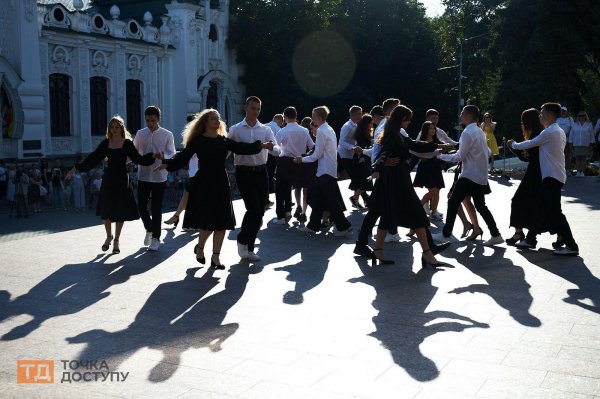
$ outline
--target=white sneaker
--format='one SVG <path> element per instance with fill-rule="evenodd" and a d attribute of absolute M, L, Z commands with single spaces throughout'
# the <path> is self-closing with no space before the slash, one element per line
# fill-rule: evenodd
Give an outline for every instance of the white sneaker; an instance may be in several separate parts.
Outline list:
<path fill-rule="evenodd" d="M 385 238 L 384 242 L 388 243 L 392 242 L 396 242 L 400 241 L 400 235 L 397 233 L 395 234 L 391 234 L 387 233 Z"/>
<path fill-rule="evenodd" d="M 504 240 L 501 235 L 497 235 L 499 236 L 491 237 L 489 240 L 485 241 L 483 245 L 487 246 L 491 246 L 500 244 L 504 243 Z"/>
<path fill-rule="evenodd" d="M 254 253 L 249 251 L 248 254 L 247 259 L 251 261 L 256 262 L 261 260 L 260 256 Z"/>
<path fill-rule="evenodd" d="M 423 205 L 423 207 L 427 215 L 431 215 L 431 211 L 430 208 L 429 203 L 427 203 Z"/>
<path fill-rule="evenodd" d="M 281 219 L 275 218 L 271 220 L 271 223 L 277 225 L 286 225 L 287 223 L 286 219 L 282 218 Z"/>
<path fill-rule="evenodd" d="M 242 244 L 238 242 L 237 245 L 238 249 L 238 253 L 241 259 L 248 259 L 249 252 L 248 251 L 247 245 Z"/>
<path fill-rule="evenodd" d="M 148 247 L 148 250 L 153 251 L 158 251 L 160 245 L 160 241 L 159 240 L 155 238 L 151 238 L 151 242 Z"/>
<path fill-rule="evenodd" d="M 307 227 L 302 225 L 297 228 L 298 230 L 299 231 L 307 233 L 315 234 L 317 232 Z"/>
<path fill-rule="evenodd" d="M 441 221 L 443 220 L 443 214 L 437 211 L 433 212 L 432 211 L 431 218 L 432 220 Z"/>
<path fill-rule="evenodd" d="M 144 246 L 149 246 L 151 244 L 152 238 L 152 233 L 150 232 L 146 232 L 145 238 L 144 241 Z"/>
<path fill-rule="evenodd" d="M 334 228 L 334 236 L 339 237 L 345 237 L 349 235 L 352 231 L 352 227 L 351 225 L 348 229 L 344 230 L 341 231 L 336 228 Z"/>

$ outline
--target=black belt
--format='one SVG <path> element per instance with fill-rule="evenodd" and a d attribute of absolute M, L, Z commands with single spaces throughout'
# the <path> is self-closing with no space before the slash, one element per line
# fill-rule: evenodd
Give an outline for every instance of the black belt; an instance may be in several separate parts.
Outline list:
<path fill-rule="evenodd" d="M 266 165 L 262 164 L 264 165 L 253 166 L 239 165 L 236 166 L 236 170 L 245 171 L 262 171 L 266 169 Z"/>

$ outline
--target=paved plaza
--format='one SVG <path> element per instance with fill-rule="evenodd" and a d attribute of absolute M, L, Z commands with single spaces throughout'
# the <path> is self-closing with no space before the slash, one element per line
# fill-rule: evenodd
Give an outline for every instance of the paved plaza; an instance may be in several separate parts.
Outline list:
<path fill-rule="evenodd" d="M 200 398 L 496 398 L 600 398 L 600 178 L 569 178 L 563 193 L 563 208 L 580 246 L 580 258 L 557 258 L 550 251 L 553 236 L 542 235 L 539 250 L 524 253 L 505 245 L 491 248 L 460 242 L 438 257 L 455 267 L 437 271 L 421 270 L 419 244 L 404 237 L 401 243 L 386 244 L 387 256 L 396 260 L 396 265 L 375 267 L 352 254 L 356 233 L 364 216 L 358 211 L 347 212 L 355 228 L 354 237 L 338 238 L 331 233 L 308 236 L 293 228 L 266 223 L 274 216 L 274 208 L 266 213 L 257 253 L 264 259 L 257 264 L 240 263 L 235 242 L 237 231 L 229 232 L 220 257 L 227 270 L 214 271 L 197 263 L 192 252 L 197 235 L 170 228 L 163 231 L 163 245 L 156 254 L 141 248 L 144 233 L 141 221 L 125 223 L 119 256 L 100 252 L 105 232 L 93 213 L 45 211 L 25 219 L 9 219 L 5 208 L 0 218 L 0 398 L 100 398 L 123 397 Z M 510 200 L 519 181 L 494 178 L 488 204 L 504 236 L 509 237 Z M 16 363 L 20 360 L 52 360 L 53 383 L 41 384 L 50 374 L 38 363 Z M 240 223 L 244 209 L 242 201 L 234 201 L 236 216 Z M 348 198 L 347 181 L 341 183 L 343 195 Z M 458 222 L 454 233 L 460 236 L 463 227 Z M 16 383 L 22 377 L 39 383 Z M 208 244 L 204 253 L 209 256 L 213 248 Z M 439 209 L 445 214 L 445 197 Z M 447 187 L 453 176 L 446 174 Z"/>

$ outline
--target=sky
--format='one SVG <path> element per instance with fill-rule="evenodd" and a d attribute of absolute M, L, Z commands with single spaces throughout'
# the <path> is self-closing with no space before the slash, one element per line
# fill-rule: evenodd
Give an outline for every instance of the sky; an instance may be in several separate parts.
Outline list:
<path fill-rule="evenodd" d="M 419 0 L 426 6 L 427 10 L 427 15 L 432 17 L 441 15 L 444 11 L 444 7 L 441 0 Z"/>

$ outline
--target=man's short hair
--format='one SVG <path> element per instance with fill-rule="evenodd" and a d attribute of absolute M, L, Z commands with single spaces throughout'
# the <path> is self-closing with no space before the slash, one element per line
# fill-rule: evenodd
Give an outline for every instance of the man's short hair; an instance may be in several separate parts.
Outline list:
<path fill-rule="evenodd" d="M 245 102 L 246 105 L 251 102 L 254 102 L 260 105 L 262 103 L 260 99 L 256 96 L 248 96 Z"/>
<path fill-rule="evenodd" d="M 480 111 L 478 107 L 474 105 L 466 105 L 463 109 L 463 113 L 465 113 L 471 115 L 474 119 L 478 120 L 479 119 Z"/>
<path fill-rule="evenodd" d="M 146 107 L 146 108 L 144 112 L 144 116 L 156 116 L 159 120 L 161 116 L 161 111 L 158 106 L 153 105 Z"/>
<path fill-rule="evenodd" d="M 428 109 L 426 113 L 426 118 L 429 118 L 431 116 L 439 116 L 439 112 L 435 109 Z"/>
<path fill-rule="evenodd" d="M 330 111 L 328 107 L 326 106 L 321 106 L 314 108 L 312 112 L 317 115 L 322 119 L 325 121 L 330 113 Z"/>
<path fill-rule="evenodd" d="M 561 106 L 559 103 L 549 102 L 548 103 L 544 103 L 541 108 L 541 110 L 545 110 L 555 116 L 555 118 L 559 118 L 561 114 Z"/>
<path fill-rule="evenodd" d="M 283 112 L 283 116 L 288 119 L 293 120 L 297 119 L 297 111 L 295 107 L 292 106 L 286 107 Z"/>
<path fill-rule="evenodd" d="M 283 122 L 283 115 L 281 114 L 275 114 L 273 118 L 274 121 L 278 121 L 278 120 L 282 122 Z"/>
<path fill-rule="evenodd" d="M 400 105 L 401 101 L 399 99 L 395 98 L 388 98 L 383 102 L 382 107 L 385 115 L 386 114 L 393 110 L 396 106 Z"/>
<path fill-rule="evenodd" d="M 351 106 L 349 110 L 349 114 L 353 114 L 358 112 L 362 113 L 362 108 L 360 106 L 354 105 L 352 106 Z"/>
<path fill-rule="evenodd" d="M 383 106 L 377 105 L 373 107 L 370 112 L 370 115 L 374 117 L 375 116 L 384 116 Z"/>

